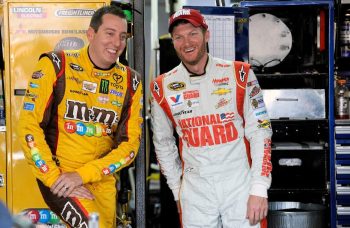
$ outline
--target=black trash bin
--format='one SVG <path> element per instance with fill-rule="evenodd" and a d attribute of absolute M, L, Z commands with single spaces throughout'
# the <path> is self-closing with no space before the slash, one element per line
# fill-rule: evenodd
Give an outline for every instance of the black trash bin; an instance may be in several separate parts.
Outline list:
<path fill-rule="evenodd" d="M 310 203 L 308 204 L 297 202 L 269 202 L 268 224 L 268 228 L 324 228 L 327 226 L 326 221 L 326 207 L 322 205 Z"/>

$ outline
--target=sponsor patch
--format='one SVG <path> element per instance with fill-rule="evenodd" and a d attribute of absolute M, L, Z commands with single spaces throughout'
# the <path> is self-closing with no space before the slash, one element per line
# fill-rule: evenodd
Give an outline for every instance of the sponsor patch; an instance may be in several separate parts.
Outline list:
<path fill-rule="evenodd" d="M 103 104 L 107 104 L 109 101 L 109 97 L 106 95 L 102 95 L 98 97 L 98 102 Z"/>
<path fill-rule="evenodd" d="M 112 77 L 113 77 L 114 83 L 112 80 L 110 84 L 117 89 L 121 89 L 121 90 L 125 89 L 122 87 L 124 86 L 120 84 L 124 81 L 122 80 L 124 80 L 122 75 L 121 75 L 114 73 Z"/>
<path fill-rule="evenodd" d="M 29 86 L 32 88 L 39 88 L 39 85 L 34 83 L 30 82 Z"/>
<path fill-rule="evenodd" d="M 268 120 L 258 120 L 258 124 L 259 122 L 258 127 L 258 128 L 271 129 L 271 122 Z"/>
<path fill-rule="evenodd" d="M 177 120 L 178 124 L 181 128 L 183 133 L 182 138 L 183 142 L 187 144 L 188 147 L 201 147 L 217 145 L 223 144 L 234 141 L 238 138 L 238 132 L 233 122 L 234 113 L 224 113 L 220 114 L 213 114 L 201 116 L 196 116 Z"/>
<path fill-rule="evenodd" d="M 254 86 L 251 91 L 249 95 L 250 98 L 252 98 L 259 94 L 261 90 L 262 89 L 258 86 Z"/>
<path fill-rule="evenodd" d="M 70 65 L 70 68 L 76 71 L 83 71 L 83 68 L 80 66 L 76 64 L 72 63 L 68 64 Z"/>
<path fill-rule="evenodd" d="M 119 97 L 122 97 L 123 96 L 123 92 L 121 92 L 114 90 L 110 90 L 110 93 Z"/>
<path fill-rule="evenodd" d="M 69 80 L 72 80 L 76 82 L 77 84 L 81 84 L 84 82 L 82 80 L 76 77 L 72 76 L 66 78 Z"/>
<path fill-rule="evenodd" d="M 108 125 L 111 125 L 118 122 L 118 113 L 111 109 L 105 109 L 94 106 L 90 109 L 85 102 L 83 102 L 72 100 L 68 100 L 67 98 L 66 103 L 66 111 L 63 118 L 67 119 L 85 122 L 97 122 Z"/>
<path fill-rule="evenodd" d="M 200 103 L 198 99 L 191 99 L 187 100 L 187 106 L 190 108 L 194 107 L 198 107 Z"/>
<path fill-rule="evenodd" d="M 95 83 L 87 81 L 83 81 L 83 85 L 82 89 L 89 92 L 94 93 L 96 93 L 97 87 L 97 83 Z"/>
<path fill-rule="evenodd" d="M 255 116 L 257 117 L 265 115 L 267 115 L 267 110 L 265 108 L 261 108 L 261 109 L 254 110 Z"/>
<path fill-rule="evenodd" d="M 31 99 L 32 99 L 33 102 L 35 102 L 35 99 L 38 98 L 38 95 L 33 93 L 30 93 L 30 91 L 28 89 L 25 95 L 27 97 Z"/>
<path fill-rule="evenodd" d="M 39 169 L 42 173 L 47 173 L 49 170 L 49 166 L 47 164 L 43 164 Z"/>
<path fill-rule="evenodd" d="M 267 178 L 270 174 L 272 170 L 271 155 L 271 139 L 264 139 L 264 152 L 262 168 L 261 176 L 266 176 Z"/>
<path fill-rule="evenodd" d="M 114 105 L 118 107 L 121 107 L 122 105 L 122 103 L 118 101 L 111 101 L 112 105 Z"/>
<path fill-rule="evenodd" d="M 114 66 L 118 69 L 121 69 L 119 70 L 125 71 L 125 67 L 121 65 L 117 64 Z"/>
<path fill-rule="evenodd" d="M 230 102 L 232 99 L 233 98 L 229 99 L 221 98 L 215 106 L 216 109 L 223 107 L 230 103 Z"/>
<path fill-rule="evenodd" d="M 117 162 L 113 164 L 109 165 L 109 167 L 108 168 L 104 168 L 103 167 L 102 172 L 104 175 L 108 175 L 115 172 L 119 168 L 123 165 L 129 162 L 135 155 L 135 154 L 132 150 L 129 155 L 124 158 L 122 158 Z"/>
<path fill-rule="evenodd" d="M 77 127 L 75 123 L 76 122 L 70 121 L 68 121 L 64 123 L 64 128 L 67 133 L 75 133 L 77 129 Z"/>
<path fill-rule="evenodd" d="M 41 71 L 40 69 L 39 71 L 35 71 L 32 75 L 32 79 L 39 79 L 43 77 L 44 75 Z"/>
<path fill-rule="evenodd" d="M 80 53 L 72 52 L 66 52 L 66 55 L 70 57 L 73 57 L 78 58 L 80 55 Z M 66 47 L 67 47 L 67 45 L 63 45 Z M 76 47 L 79 45 L 74 45 Z M 87 31 L 83 32 L 86 33 L 86 32 Z M 84 43 L 83 44 L 84 46 Z"/>
<path fill-rule="evenodd" d="M 104 168 L 102 171 L 103 174 L 105 175 L 109 175 L 111 172 L 109 168 Z"/>
<path fill-rule="evenodd" d="M 225 77 L 221 78 L 218 78 L 220 79 L 214 78 L 212 81 L 212 83 L 216 86 L 224 86 L 229 84 L 229 77 Z"/>
<path fill-rule="evenodd" d="M 76 125 L 76 132 L 77 134 L 82 136 L 85 135 L 87 127 L 86 127 L 84 123 L 80 122 L 79 121 Z"/>
<path fill-rule="evenodd" d="M 30 142 L 34 141 L 34 136 L 30 134 L 26 134 L 28 135 L 25 135 L 25 138 L 26 142 Z"/>
<path fill-rule="evenodd" d="M 234 116 L 234 112 L 231 112 L 227 113 L 222 113 L 220 114 L 220 118 L 222 122 L 226 122 L 234 120 L 235 114 Z"/>
<path fill-rule="evenodd" d="M 99 93 L 106 94 L 108 94 L 109 90 L 109 80 L 103 79 L 101 79 L 100 84 Z"/>
<path fill-rule="evenodd" d="M 258 85 L 258 81 L 256 80 L 248 82 L 247 83 L 247 87 L 254 86 L 254 85 Z"/>
<path fill-rule="evenodd" d="M 37 168 L 43 173 L 45 173 L 49 171 L 49 168 L 46 163 L 41 157 L 39 149 L 36 147 L 34 146 L 36 146 L 33 135 L 29 134 L 28 133 L 25 137 L 25 139 L 27 143 L 27 145 L 30 149 L 31 156 L 32 160 Z"/>
<path fill-rule="evenodd" d="M 89 123 L 87 124 L 86 125 L 86 133 L 85 135 L 89 137 L 94 136 L 96 132 L 95 126 L 93 124 Z"/>
<path fill-rule="evenodd" d="M 188 99 L 199 98 L 199 90 L 192 90 L 190 91 L 186 91 L 183 93 L 185 101 L 186 100 Z"/>
<path fill-rule="evenodd" d="M 114 72 L 113 77 L 114 81 L 118 84 L 122 83 L 123 81 L 123 76 L 119 74 L 115 73 Z"/>
<path fill-rule="evenodd" d="M 183 82 L 173 82 L 169 84 L 168 83 L 167 88 L 170 90 L 175 91 L 179 91 L 185 89 L 186 89 L 186 84 Z"/>
<path fill-rule="evenodd" d="M 232 65 L 227 64 L 223 64 L 217 63 L 216 66 L 218 67 L 227 68 L 225 67 L 229 67 Z"/>
<path fill-rule="evenodd" d="M 217 89 L 212 92 L 212 94 L 221 96 L 222 95 L 227 95 L 225 94 L 231 93 L 232 90 L 230 89 L 223 88 L 219 88 Z"/>
<path fill-rule="evenodd" d="M 184 103 L 183 94 L 179 93 L 180 94 L 175 94 L 168 97 L 169 102 L 172 108 L 174 108 L 179 106 L 183 104 Z"/>
<path fill-rule="evenodd" d="M 70 93 L 78 94 L 81 95 L 86 96 L 89 94 L 83 91 L 71 90 L 70 89 Z"/>
<path fill-rule="evenodd" d="M 94 72 L 93 75 L 99 77 L 109 76 L 111 73 L 109 72 Z"/>
<path fill-rule="evenodd" d="M 176 116 L 179 116 L 192 113 L 192 110 L 182 110 L 178 112 L 173 114 L 174 118 Z"/>
<path fill-rule="evenodd" d="M 71 227 L 88 228 L 88 225 L 84 219 L 83 215 L 80 213 L 80 209 L 76 209 L 74 205 L 70 202 L 68 200 L 64 206 L 61 212 L 61 215 L 62 217 Z"/>
<path fill-rule="evenodd" d="M 35 104 L 27 102 L 24 102 L 23 108 L 24 110 L 33 111 L 35 106 Z"/>
<path fill-rule="evenodd" d="M 265 106 L 264 101 L 262 96 L 260 97 L 259 97 L 251 99 L 251 105 L 255 111 L 255 109 L 266 107 Z"/>

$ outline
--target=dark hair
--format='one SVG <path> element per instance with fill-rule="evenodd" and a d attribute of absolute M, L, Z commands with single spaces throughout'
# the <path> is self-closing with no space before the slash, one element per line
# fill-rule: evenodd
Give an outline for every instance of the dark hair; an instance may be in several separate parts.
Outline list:
<path fill-rule="evenodd" d="M 92 17 L 90 23 L 90 27 L 92 27 L 93 28 L 96 33 L 102 23 L 102 17 L 106 14 L 111 14 L 117 16 L 121 18 L 126 19 L 126 17 L 122 9 L 113 5 L 107 5 L 109 6 L 104 6 L 95 11 L 95 12 Z"/>

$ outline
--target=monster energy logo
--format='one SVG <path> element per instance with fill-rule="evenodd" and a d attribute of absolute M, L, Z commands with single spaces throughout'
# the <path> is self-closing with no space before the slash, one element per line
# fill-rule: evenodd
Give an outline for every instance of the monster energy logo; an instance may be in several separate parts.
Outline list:
<path fill-rule="evenodd" d="M 106 94 L 108 94 L 109 90 L 109 80 L 103 79 L 101 79 L 99 91 L 99 93 Z"/>

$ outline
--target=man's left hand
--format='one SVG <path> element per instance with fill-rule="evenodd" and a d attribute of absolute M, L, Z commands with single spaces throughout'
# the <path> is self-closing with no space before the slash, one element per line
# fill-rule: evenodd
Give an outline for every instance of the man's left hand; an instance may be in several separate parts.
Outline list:
<path fill-rule="evenodd" d="M 253 195 L 250 195 L 248 201 L 247 207 L 247 211 L 246 218 L 250 220 L 249 221 L 251 225 L 255 225 L 261 221 L 261 220 L 267 216 L 268 210 L 268 203 L 267 198 L 257 196 Z"/>
<path fill-rule="evenodd" d="M 67 173 L 62 173 L 56 181 L 51 187 L 51 192 L 59 197 L 64 196 L 62 197 L 66 197 L 70 195 L 76 187 L 81 186 L 83 183 L 82 179 L 78 173 L 76 172 L 65 172 Z"/>

